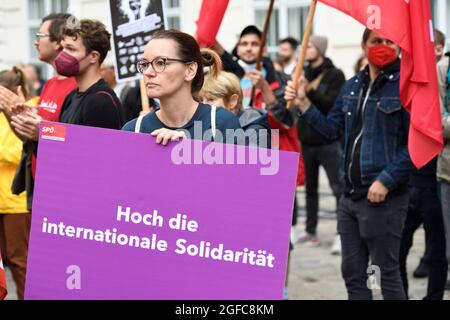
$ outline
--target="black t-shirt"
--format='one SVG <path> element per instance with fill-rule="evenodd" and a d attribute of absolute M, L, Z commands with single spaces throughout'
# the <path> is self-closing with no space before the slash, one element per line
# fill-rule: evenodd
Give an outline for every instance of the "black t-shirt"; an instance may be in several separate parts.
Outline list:
<path fill-rule="evenodd" d="M 63 104 L 60 118 L 60 122 L 64 123 L 112 129 L 120 129 L 124 122 L 124 114 L 123 116 L 120 102 L 113 90 L 108 87 L 107 83 L 103 80 L 100 80 L 84 92 L 79 92 L 77 88 L 67 96 Z"/>

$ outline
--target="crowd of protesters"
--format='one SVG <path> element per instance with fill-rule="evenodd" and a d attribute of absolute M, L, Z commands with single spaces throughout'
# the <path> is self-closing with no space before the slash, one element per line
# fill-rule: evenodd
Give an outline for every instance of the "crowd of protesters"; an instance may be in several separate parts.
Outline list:
<path fill-rule="evenodd" d="M 139 83 L 117 83 L 112 65 L 107 58 L 111 35 L 101 22 L 84 19 L 75 26 L 68 24 L 69 14 L 51 14 L 43 19 L 35 43 L 39 59 L 54 68 L 54 76 L 45 82 L 34 65 L 15 66 L 0 73 L 0 248 L 4 262 L 11 269 L 19 298 L 23 300 L 35 173 L 39 162 L 38 151 L 39 123 L 44 120 L 79 125 L 130 131 L 154 136 L 157 143 L 164 145 L 187 137 L 217 141 L 217 135 L 230 129 L 247 131 L 245 144 L 297 152 L 301 154 L 297 175 L 297 186 L 305 185 L 306 222 L 303 233 L 289 245 L 316 247 L 322 245 L 318 236 L 319 218 L 319 168 L 324 168 L 336 202 L 337 228 L 332 253 L 342 255 L 342 273 L 349 299 L 372 299 L 372 292 L 367 286 L 367 270 L 369 263 L 380 268 L 380 284 L 384 299 L 408 299 L 407 259 L 415 230 L 424 225 L 426 249 L 417 272 L 429 277 L 426 299 L 442 300 L 447 284 L 450 251 L 450 160 L 449 57 L 444 54 L 445 36 L 435 29 L 435 45 L 445 146 L 441 154 L 421 169 L 416 169 L 411 162 L 408 151 L 409 114 L 402 106 L 399 89 L 401 50 L 396 44 L 367 29 L 362 36 L 361 55 L 355 65 L 355 75 L 348 80 L 327 55 L 328 38 L 317 35 L 311 36 L 306 53 L 305 68 L 296 88 L 291 78 L 296 65 L 299 43 L 293 38 L 281 39 L 276 61 L 267 57 L 262 58 L 262 70 L 257 70 L 256 63 L 262 40 L 262 32 L 255 26 L 248 26 L 242 30 L 235 47 L 228 53 L 218 41 L 210 48 L 201 48 L 194 37 L 177 30 L 159 31 L 152 37 L 136 67 L 143 77 L 150 110 L 144 110 Z M 297 224 L 297 197 L 293 197 L 292 225 Z M 202 125 L 202 137 L 194 136 L 194 125 L 199 121 Z M 270 128 L 279 130 L 279 141 L 272 139 Z M 294 108 L 287 108 L 287 102 L 293 102 Z M 213 132 L 210 137 L 204 133 L 209 130 Z"/>

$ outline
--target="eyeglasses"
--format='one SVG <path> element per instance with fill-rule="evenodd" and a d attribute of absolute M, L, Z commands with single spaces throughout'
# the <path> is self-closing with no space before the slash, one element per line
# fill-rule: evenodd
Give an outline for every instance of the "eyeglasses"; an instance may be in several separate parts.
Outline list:
<path fill-rule="evenodd" d="M 45 37 L 49 37 L 51 35 L 49 34 L 39 33 L 39 32 L 35 34 L 35 37 L 38 42 L 41 38 Z"/>
<path fill-rule="evenodd" d="M 166 67 L 170 61 L 183 63 L 184 64 L 188 64 L 192 62 L 179 59 L 176 59 L 164 57 L 156 57 L 156 58 L 151 61 L 150 61 L 143 59 L 138 61 L 136 65 L 137 67 L 138 72 L 142 74 L 146 72 L 149 66 L 152 65 L 153 70 L 157 73 L 163 73 L 166 68 Z"/>

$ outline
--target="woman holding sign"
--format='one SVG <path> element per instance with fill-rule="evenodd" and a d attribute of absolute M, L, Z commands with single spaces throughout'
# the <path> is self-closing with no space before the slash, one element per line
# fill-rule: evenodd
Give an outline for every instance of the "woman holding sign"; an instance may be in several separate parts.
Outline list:
<path fill-rule="evenodd" d="M 201 50 L 196 40 L 188 34 L 175 30 L 158 31 L 146 46 L 143 57 L 137 64 L 137 69 L 143 74 L 147 93 L 150 98 L 158 98 L 161 104 L 160 109 L 131 121 L 124 126 L 123 130 L 136 132 L 149 133 L 156 137 L 156 143 L 165 145 L 170 141 L 178 140 L 186 137 L 199 140 L 213 140 L 210 134 L 204 134 L 209 130 L 213 131 L 214 140 L 218 142 L 234 141 L 234 130 L 241 128 L 239 121 L 235 115 L 224 108 L 220 108 L 197 102 L 197 96 L 204 83 L 204 67 L 211 67 L 211 73 L 217 75 L 221 67 L 220 57 L 210 50 L 206 49 Z M 220 141 L 218 131 L 222 133 L 220 137 L 227 137 L 224 141 Z"/>

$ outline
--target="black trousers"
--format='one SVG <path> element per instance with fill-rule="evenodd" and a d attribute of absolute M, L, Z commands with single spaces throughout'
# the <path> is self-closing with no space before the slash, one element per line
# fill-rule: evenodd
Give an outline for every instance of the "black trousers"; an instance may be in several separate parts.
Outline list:
<path fill-rule="evenodd" d="M 305 167 L 306 179 L 306 231 L 310 234 L 316 235 L 318 220 L 319 198 L 318 194 L 319 180 L 319 169 L 321 165 L 324 168 L 327 175 L 332 192 L 336 199 L 336 204 L 337 206 L 342 193 L 341 183 L 339 177 L 339 163 L 341 156 L 341 146 L 339 141 L 333 142 L 335 143 L 318 146 L 310 146 L 302 143 L 302 149 Z"/>
<path fill-rule="evenodd" d="M 374 274 L 381 289 L 384 300 L 402 300 L 406 299 L 399 268 L 399 254 L 402 232 L 408 209 L 408 192 L 395 195 L 389 195 L 383 203 L 375 204 L 369 202 L 366 198 L 355 201 L 344 195 L 341 199 L 338 209 L 338 231 L 341 237 L 342 249 L 342 273 L 350 300 L 373 300 L 371 288 L 368 283 L 368 274 Z M 369 267 L 369 257 L 371 262 Z"/>
<path fill-rule="evenodd" d="M 409 287 L 406 267 L 408 254 L 413 244 L 413 237 L 416 230 L 423 224 L 425 231 L 426 248 L 425 261 L 429 268 L 427 294 L 424 299 L 431 300 L 442 300 L 447 279 L 448 265 L 446 258 L 446 242 L 444 225 L 441 204 L 437 194 L 436 188 L 411 187 L 409 192 L 410 198 L 408 213 L 403 232 L 400 253 L 400 267 L 404 289 L 407 296 Z"/>

